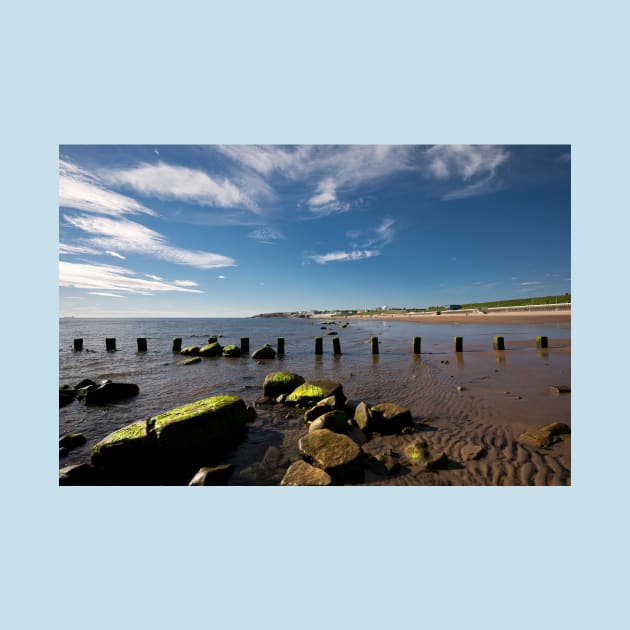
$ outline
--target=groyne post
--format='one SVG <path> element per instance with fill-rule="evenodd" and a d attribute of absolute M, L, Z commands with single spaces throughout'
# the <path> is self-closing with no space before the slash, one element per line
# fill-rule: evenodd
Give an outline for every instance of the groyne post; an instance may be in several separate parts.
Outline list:
<path fill-rule="evenodd" d="M 338 337 L 334 337 L 333 340 L 333 355 L 341 355 L 342 353 L 341 351 L 340 340 Z"/>
<path fill-rule="evenodd" d="M 378 337 L 374 336 L 373 335 L 370 339 L 371 347 L 371 352 L 374 356 L 375 355 L 379 354 L 379 344 Z"/>
<path fill-rule="evenodd" d="M 536 339 L 536 347 L 539 348 L 548 348 L 548 337 L 546 336 L 537 336 Z"/>
<path fill-rule="evenodd" d="M 138 352 L 146 352 L 147 350 L 147 339 L 145 338 L 137 338 L 137 346 Z"/>
<path fill-rule="evenodd" d="M 278 338 L 277 339 L 277 352 L 278 356 L 283 356 L 285 352 L 284 342 L 284 338 L 280 337 Z"/>
<path fill-rule="evenodd" d="M 73 347 L 74 351 L 82 351 L 83 349 L 83 339 L 81 338 L 75 338 L 73 341 Z"/>
<path fill-rule="evenodd" d="M 463 337 L 459 337 L 455 336 L 454 339 L 455 353 L 459 353 L 463 352 Z"/>
<path fill-rule="evenodd" d="M 116 339 L 114 338 L 106 338 L 106 350 L 109 351 L 115 351 L 116 349 Z"/>
<path fill-rule="evenodd" d="M 248 354 L 249 352 L 249 338 L 247 337 L 241 337 L 240 340 L 240 349 L 242 354 Z"/>
<path fill-rule="evenodd" d="M 177 353 L 181 351 L 182 342 L 182 338 L 177 337 L 179 338 L 174 338 L 172 344 L 172 352 Z"/>
<path fill-rule="evenodd" d="M 505 349 L 504 344 L 504 337 L 500 336 L 495 336 L 493 339 L 493 346 L 494 350 L 503 350 Z"/>
<path fill-rule="evenodd" d="M 418 355 L 421 354 L 421 337 L 414 336 L 412 339 L 413 351 L 413 353 Z"/>
<path fill-rule="evenodd" d="M 322 355 L 323 353 L 323 338 L 321 337 L 315 337 L 315 354 L 318 355 Z"/>

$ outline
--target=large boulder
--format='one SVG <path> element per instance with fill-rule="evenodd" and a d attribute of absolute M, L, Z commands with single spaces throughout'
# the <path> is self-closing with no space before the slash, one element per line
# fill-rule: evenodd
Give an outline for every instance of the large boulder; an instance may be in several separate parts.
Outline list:
<path fill-rule="evenodd" d="M 139 388 L 137 384 L 125 383 L 115 383 L 107 380 L 106 382 L 95 388 L 88 387 L 84 397 L 84 401 L 86 405 L 103 405 L 125 398 L 137 395 L 139 392 Z"/>
<path fill-rule="evenodd" d="M 287 470 L 279 485 L 286 486 L 328 486 L 332 485 L 332 479 L 330 475 L 323 470 L 315 467 L 302 460 L 293 463 Z"/>
<path fill-rule="evenodd" d="M 288 372 L 279 371 L 268 374 L 265 378 L 263 385 L 263 395 L 275 398 L 282 394 L 289 394 L 306 381 L 301 375 Z"/>
<path fill-rule="evenodd" d="M 276 355 L 275 351 L 272 347 L 266 344 L 258 349 L 251 355 L 253 359 L 274 359 Z"/>
<path fill-rule="evenodd" d="M 371 429 L 382 434 L 392 434 L 400 432 L 404 427 L 413 425 L 412 417 L 410 410 L 406 409 L 395 403 L 387 402 L 370 407 L 371 417 Z"/>
<path fill-rule="evenodd" d="M 570 428 L 567 424 L 559 422 L 555 422 L 532 431 L 525 432 L 519 436 L 519 440 L 526 443 L 539 448 L 548 448 L 561 440 L 560 436 L 566 434 L 570 434 Z"/>
<path fill-rule="evenodd" d="M 363 481 L 363 472 L 361 450 L 359 446 L 348 436 L 336 433 L 327 429 L 321 429 L 310 433 L 300 439 L 298 445 L 299 451 L 306 461 L 328 473 L 336 483 L 353 483 Z"/>
<path fill-rule="evenodd" d="M 221 346 L 218 342 L 214 342 L 205 345 L 199 348 L 198 356 L 204 357 L 208 357 L 221 356 L 223 352 L 223 348 Z"/>
<path fill-rule="evenodd" d="M 335 400 L 335 406 L 341 406 L 345 400 L 345 396 L 343 392 L 343 388 L 341 384 L 337 382 L 324 379 L 319 380 L 308 381 L 296 388 L 293 392 L 289 394 L 285 400 L 286 404 L 292 405 L 305 408 L 313 406 L 321 400 L 334 396 Z"/>

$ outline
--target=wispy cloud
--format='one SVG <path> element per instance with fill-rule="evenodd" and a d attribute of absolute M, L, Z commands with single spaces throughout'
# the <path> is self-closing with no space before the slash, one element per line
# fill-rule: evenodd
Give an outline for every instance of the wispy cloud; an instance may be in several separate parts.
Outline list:
<path fill-rule="evenodd" d="M 333 262 L 355 261 L 380 255 L 380 252 L 375 250 L 353 250 L 351 251 L 340 251 L 327 253 L 325 254 L 308 256 L 308 258 L 319 264 L 325 264 Z"/>
<path fill-rule="evenodd" d="M 284 240 L 286 237 L 282 231 L 276 228 L 266 227 L 262 227 L 249 232 L 247 236 L 250 238 L 266 244 L 271 244 L 280 240 Z"/>
<path fill-rule="evenodd" d="M 219 275 L 218 274 L 217 279 L 222 280 L 226 279 L 225 278 L 225 276 L 223 275 Z"/>
<path fill-rule="evenodd" d="M 425 175 L 442 181 L 456 180 L 465 184 L 447 192 L 443 196 L 443 200 L 451 200 L 460 199 L 492 193 L 502 189 L 504 185 L 498 175 L 498 169 L 509 157 L 509 153 L 504 147 L 492 145 L 436 145 L 426 150 L 424 154 L 426 166 Z"/>
<path fill-rule="evenodd" d="M 59 190 L 59 207 L 72 208 L 92 213 L 120 216 L 127 214 L 137 214 L 142 213 L 151 215 L 155 214 L 152 210 L 130 197 L 109 190 L 102 186 L 92 174 L 68 162 L 61 160 L 60 165 Z"/>
<path fill-rule="evenodd" d="M 60 261 L 59 266 L 59 285 L 63 286 L 104 291 L 114 291 L 133 294 L 150 295 L 156 293 L 173 291 L 195 293 L 204 293 L 200 290 L 179 286 L 175 284 L 163 281 L 149 280 L 132 270 L 123 267 L 108 265 L 100 265 L 84 264 Z"/>
<path fill-rule="evenodd" d="M 177 286 L 182 287 L 190 287 L 199 286 L 198 282 L 187 280 L 176 280 L 172 282 Z"/>
<path fill-rule="evenodd" d="M 101 253 L 100 251 L 95 249 L 91 247 L 82 246 L 78 245 L 71 245 L 63 243 L 59 243 L 59 255 L 73 255 L 86 254 L 97 255 Z"/>
<path fill-rule="evenodd" d="M 544 284 L 542 282 L 538 281 L 526 281 L 519 284 L 522 286 L 531 286 Z"/>
<path fill-rule="evenodd" d="M 125 296 L 123 296 L 116 294 L 105 292 L 88 292 L 88 294 L 93 295 L 106 297 L 121 298 L 125 298 Z"/>
<path fill-rule="evenodd" d="M 108 250 L 105 253 L 113 257 L 124 260 L 126 259 L 126 257 L 114 251 Z"/>
<path fill-rule="evenodd" d="M 65 215 L 64 219 L 68 224 L 92 235 L 87 241 L 90 246 L 100 247 L 105 250 L 117 250 L 145 255 L 158 259 L 178 264 L 191 266 L 204 269 L 236 265 L 234 259 L 222 255 L 209 252 L 186 250 L 171 246 L 163 235 L 138 223 L 125 219 L 115 220 L 100 216 L 89 216 L 85 215 L 73 216 Z"/>

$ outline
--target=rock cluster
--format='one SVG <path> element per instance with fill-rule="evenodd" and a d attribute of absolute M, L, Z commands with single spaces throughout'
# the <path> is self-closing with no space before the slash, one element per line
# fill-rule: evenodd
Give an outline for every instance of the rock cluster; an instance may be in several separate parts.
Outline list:
<path fill-rule="evenodd" d="M 115 383 L 110 380 L 106 380 L 97 385 L 95 382 L 89 379 L 85 379 L 73 387 L 64 384 L 59 390 L 59 406 L 62 407 L 71 403 L 75 400 L 83 401 L 87 405 L 103 405 L 111 403 L 121 399 L 136 396 L 139 392 L 139 388 L 137 384 L 125 383 Z"/>

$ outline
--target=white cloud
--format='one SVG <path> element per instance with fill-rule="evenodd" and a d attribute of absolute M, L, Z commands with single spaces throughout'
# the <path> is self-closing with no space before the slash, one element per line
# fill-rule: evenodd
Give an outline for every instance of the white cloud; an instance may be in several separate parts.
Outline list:
<path fill-rule="evenodd" d="M 160 277 L 155 275 L 149 274 L 142 274 L 149 278 L 155 280 L 160 281 L 164 279 Z"/>
<path fill-rule="evenodd" d="M 124 260 L 126 259 L 126 257 L 116 252 L 109 250 L 108 249 L 105 253 L 110 255 L 110 256 L 118 258 Z"/>
<path fill-rule="evenodd" d="M 543 282 L 535 281 L 528 281 L 524 282 L 521 282 L 520 285 L 523 286 L 541 285 L 542 283 Z"/>
<path fill-rule="evenodd" d="M 254 230 L 246 235 L 250 238 L 265 243 L 270 244 L 274 242 L 274 241 L 283 240 L 286 238 L 283 232 L 278 229 L 269 227 L 262 227 Z"/>
<path fill-rule="evenodd" d="M 218 274 L 217 279 L 224 280 L 225 278 L 225 276 L 223 275 L 219 275 Z"/>
<path fill-rule="evenodd" d="M 329 253 L 320 255 L 312 255 L 307 257 L 319 264 L 325 264 L 332 262 L 355 261 L 380 255 L 380 252 L 375 250 L 355 250 L 346 252 L 342 251 Z"/>
<path fill-rule="evenodd" d="M 336 183 L 332 177 L 327 177 L 319 183 L 316 190 L 316 194 L 309 199 L 308 202 L 310 206 L 322 206 L 336 201 Z"/>
<path fill-rule="evenodd" d="M 190 287 L 199 286 L 197 282 L 188 280 L 176 280 L 172 283 L 174 284 L 181 287 Z"/>
<path fill-rule="evenodd" d="M 107 297 L 121 298 L 125 298 L 125 296 L 104 292 L 88 292 L 88 294 L 93 295 Z"/>
<path fill-rule="evenodd" d="M 59 266 L 59 285 L 84 289 L 91 289 L 105 291 L 113 291 L 136 294 L 149 295 L 158 292 L 166 292 L 173 291 L 195 293 L 204 293 L 199 290 L 180 286 L 170 283 L 142 278 L 134 271 L 123 267 L 108 265 L 99 265 L 83 264 L 60 261 Z"/>
<path fill-rule="evenodd" d="M 70 245 L 63 243 L 59 243 L 59 254 L 62 255 L 88 254 L 97 255 L 101 253 L 94 248 L 82 246 L 74 245 Z"/>
<path fill-rule="evenodd" d="M 214 206 L 227 208 L 244 207 L 254 211 L 259 211 L 257 204 L 231 181 L 226 178 L 213 178 L 203 171 L 161 162 L 157 164 L 142 164 L 133 168 L 121 170 L 103 170 L 99 172 L 102 178 L 112 184 L 129 186 L 144 195 L 152 195 L 161 199 L 172 200 L 181 200 L 208 206 Z"/>
<path fill-rule="evenodd" d="M 88 243 L 106 250 L 117 250 L 146 255 L 158 259 L 178 264 L 196 267 L 204 269 L 231 266 L 235 265 L 235 261 L 231 258 L 218 254 L 202 251 L 185 250 L 171 246 L 163 235 L 138 223 L 125 219 L 114 220 L 106 217 L 81 215 L 77 216 L 67 216 L 63 217 L 67 223 L 92 235 L 88 240 Z"/>
<path fill-rule="evenodd" d="M 142 213 L 154 215 L 153 211 L 130 197 L 113 192 L 102 187 L 95 179 L 93 175 L 66 161 L 60 161 L 59 194 L 59 206 L 77 209 L 93 213 L 120 216 L 126 214 L 135 214 Z"/>

